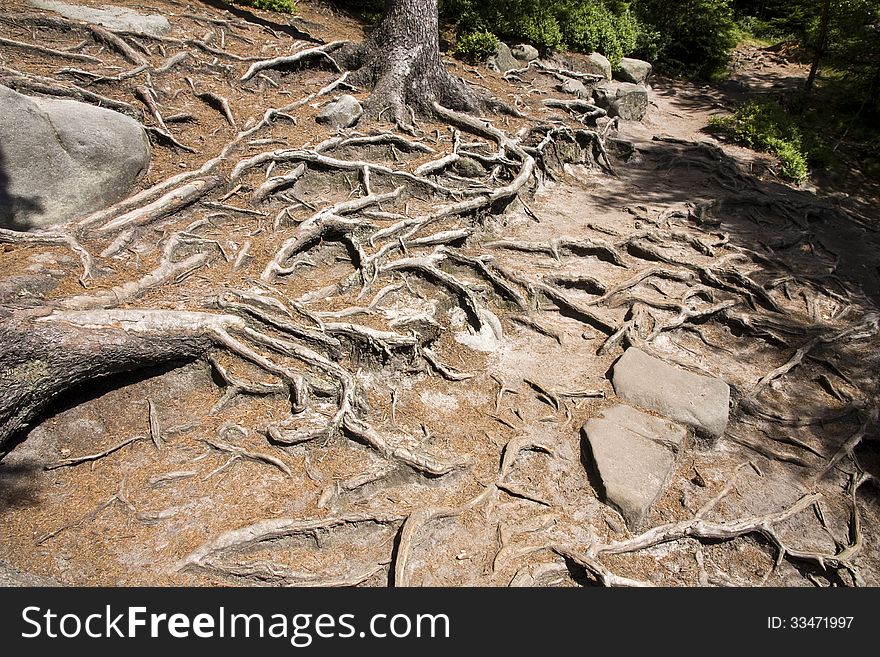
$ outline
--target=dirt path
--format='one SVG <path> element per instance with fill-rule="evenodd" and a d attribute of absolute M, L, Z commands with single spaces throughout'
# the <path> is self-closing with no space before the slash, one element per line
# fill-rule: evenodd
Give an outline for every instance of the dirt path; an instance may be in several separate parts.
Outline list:
<path fill-rule="evenodd" d="M 201 360 L 93 384 L 72 394 L 1 462 L 3 543 L 0 558 L 24 571 L 67 584 L 472 585 L 575 585 L 603 581 L 603 573 L 664 586 L 880 584 L 880 517 L 871 477 L 880 476 L 876 447 L 879 273 L 876 229 L 811 194 L 776 182 L 770 158 L 711 141 L 701 129 L 729 98 L 723 91 L 657 81 L 645 123 L 621 125 L 611 173 L 589 148 L 556 145 L 556 161 L 507 212 L 451 216 L 389 240 L 382 230 L 429 214 L 449 201 L 424 185 L 361 216 L 376 241 L 323 237 L 301 253 L 288 274 L 259 283 L 267 260 L 320 208 L 396 188 L 394 177 L 373 174 L 371 190 L 352 172 L 313 168 L 282 196 L 252 205 L 249 196 L 270 174 L 254 167 L 233 184 L 132 239 L 130 248 L 103 261 L 97 290 L 151 270 L 160 255 L 156 242 L 214 213 L 199 235 L 234 254 L 170 285 L 148 291 L 131 306 L 180 310 L 221 298 L 257 301 L 246 310 L 277 343 L 295 323 L 298 341 L 333 357 L 359 392 L 358 408 L 388 443 L 349 430 L 286 446 L 271 438 L 270 426 L 288 432 L 320 430 L 339 409 L 335 392 L 326 392 L 326 369 L 302 368 L 315 391 L 303 411 L 291 414 L 292 399 L 266 369 L 218 348 L 213 365 Z M 646 540 L 601 498 L 581 431 L 582 424 L 618 402 L 608 373 L 626 346 L 638 346 L 683 369 L 722 378 L 732 387 L 731 421 L 721 439 L 690 438 L 644 527 L 667 527 L 667 539 Z M 235 82 L 249 63 L 227 58 L 219 69 L 209 58 L 158 85 L 168 113 L 190 113 L 198 129 L 174 128 L 198 153 L 157 146 L 147 186 L 201 164 L 237 134 L 234 128 L 190 94 L 186 77 L 227 97 L 240 124 L 316 91 L 339 74 L 307 68 L 282 75 L 274 70 L 257 90 Z M 449 125 L 423 125 L 425 153 L 388 142 L 327 150 L 334 157 L 367 161 L 410 174 L 454 148 Z M 332 134 L 313 120 L 324 99 L 314 99 L 262 130 L 227 167 L 270 148 L 314 149 Z M 452 64 L 455 70 L 543 122 L 583 129 L 574 117 L 542 107 L 541 97 L 554 94 L 552 78 L 531 72 L 527 82 L 511 84 L 492 73 Z M 441 175 L 435 179 L 461 193 L 509 184 L 518 164 L 491 140 L 462 133 L 461 141 L 486 164 L 481 176 Z M 289 52 L 289 39 L 249 24 L 225 25 L 224 50 L 244 58 L 262 41 L 261 57 Z M 164 0 L 143 0 L 172 19 L 174 38 L 187 39 L 214 29 L 216 47 L 220 14 Z M 357 25 L 318 6 L 305 5 L 300 26 L 321 39 L 360 38 Z M 3 268 L 75 268 L 77 261 L 64 251 L 17 247 L 0 254 Z M 699 541 L 687 524 L 715 497 L 704 519 L 721 527 L 723 540 Z M 357 278 L 359 249 L 386 257 L 373 280 Z M 74 272 L 57 279 L 47 298 L 61 299 L 77 291 Z M 24 58 L 18 68 L 46 76 L 58 70 L 40 58 Z M 529 126 L 528 120 L 489 117 L 509 135 Z M 259 394 L 228 394 L 242 379 L 266 384 Z M 810 503 L 790 518 L 766 520 L 805 499 Z M 27 38 L 27 28 L 3 22 L 3 36 Z M 599 567 L 583 555 L 608 545 Z M 288 174 L 296 163 L 279 161 L 272 170 Z M 164 441 L 161 451 L 149 438 L 156 425 Z M 124 99 L 130 91 L 114 85 L 104 92 Z M 62 460 L 109 453 L 68 467 Z M 87 243 L 96 254 L 109 245 L 106 239 Z M 251 256 L 234 265 L 247 242 Z"/>

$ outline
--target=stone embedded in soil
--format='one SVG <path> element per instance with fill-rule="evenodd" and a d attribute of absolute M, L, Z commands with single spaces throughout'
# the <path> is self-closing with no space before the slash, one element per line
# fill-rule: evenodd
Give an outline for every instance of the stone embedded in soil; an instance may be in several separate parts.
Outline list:
<path fill-rule="evenodd" d="M 693 426 L 699 432 L 714 437 L 722 436 L 728 421 L 730 393 L 729 385 L 719 378 L 692 373 L 671 365 L 631 346 L 613 366 L 612 382 L 617 395 L 626 401 L 646 409 L 655 411 L 673 420 Z"/>
<path fill-rule="evenodd" d="M 98 8 L 66 3 L 55 0 L 29 0 L 30 4 L 35 7 L 52 11 L 70 19 L 79 20 L 89 23 L 101 25 L 110 29 L 128 31 L 157 36 L 161 36 L 170 32 L 171 28 L 169 21 L 163 16 L 155 14 L 144 15 L 127 8 L 115 7 Z"/>
<path fill-rule="evenodd" d="M 617 88 L 616 96 L 609 106 L 608 111 L 609 116 L 613 117 L 618 116 L 624 120 L 637 121 L 641 121 L 647 113 L 648 107 L 648 93 L 646 88 L 640 85 L 627 83 L 623 83 Z"/>
<path fill-rule="evenodd" d="M 0 195 L 0 227 L 27 230 L 52 226 L 110 205 L 125 196 L 134 184 L 148 169 L 150 161 L 149 141 L 141 125 L 132 118 L 111 110 L 76 101 L 27 96 L 0 85 L 0 175 L 4 180 Z"/>
<path fill-rule="evenodd" d="M 599 480 L 599 492 L 604 502 L 619 511 L 632 531 L 639 531 L 650 512 L 651 507 L 665 489 L 686 436 L 686 430 L 681 426 L 667 420 L 651 416 L 626 405 L 618 405 L 604 411 L 602 417 L 588 420 L 583 426 L 582 431 L 590 464 Z"/>
<path fill-rule="evenodd" d="M 483 165 L 478 161 L 472 158 L 465 156 L 463 156 L 454 163 L 453 168 L 458 175 L 467 178 L 473 178 L 480 177 L 486 174 L 486 171 Z"/>
<path fill-rule="evenodd" d="M 515 58 L 512 53 L 510 48 L 504 43 L 500 42 L 495 51 L 486 61 L 486 65 L 490 70 L 494 70 L 502 73 L 522 67 L 522 63 Z"/>
<path fill-rule="evenodd" d="M 593 52 L 586 57 L 581 67 L 587 73 L 603 76 L 606 80 L 611 80 L 612 76 L 612 69 L 610 61 L 601 53 Z"/>
<path fill-rule="evenodd" d="M 578 80 L 567 78 L 559 87 L 562 92 L 574 95 L 579 98 L 590 98 L 591 93 L 584 84 L 584 83 Z"/>
<path fill-rule="evenodd" d="M 343 95 L 335 102 L 328 105 L 316 118 L 316 122 L 329 125 L 335 128 L 347 128 L 352 126 L 359 120 L 363 113 L 362 107 L 358 100 L 350 95 Z"/>
<path fill-rule="evenodd" d="M 521 61 L 528 62 L 538 59 L 539 53 L 535 47 L 527 44 L 519 44 L 510 49 L 513 57 Z"/>
<path fill-rule="evenodd" d="M 652 71 L 652 65 L 648 62 L 642 60 L 631 58 L 622 58 L 618 66 L 615 77 L 624 82 L 640 84 L 645 81 Z"/>

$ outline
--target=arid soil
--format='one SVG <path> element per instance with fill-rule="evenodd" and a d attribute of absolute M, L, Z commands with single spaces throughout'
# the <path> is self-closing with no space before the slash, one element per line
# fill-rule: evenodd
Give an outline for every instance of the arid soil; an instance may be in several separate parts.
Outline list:
<path fill-rule="evenodd" d="M 67 248 L 9 243 L 0 253 L 0 303 L 14 307 L 29 284 L 41 303 L 59 303 L 138 279 L 160 266 L 169 240 L 180 240 L 176 263 L 194 253 L 210 254 L 204 261 L 122 301 L 120 308 L 238 313 L 250 323 L 234 349 L 220 344 L 210 357 L 93 382 L 68 395 L 0 460 L 0 563 L 65 585 L 574 585 L 640 583 L 668 586 L 783 586 L 880 585 L 877 425 L 880 360 L 878 226 L 868 203 L 782 183 L 770 157 L 718 142 L 704 131 L 708 118 L 750 93 L 746 87 L 709 87 L 652 78 L 651 106 L 644 122 L 583 125 L 576 114 L 543 106 L 543 98 L 560 97 L 555 78 L 531 68 L 515 79 L 448 59 L 450 70 L 523 113 L 480 117 L 537 153 L 535 168 L 516 198 L 423 221 L 441 210 L 515 183 L 529 158 L 464 125 L 422 120 L 415 138 L 382 123 L 344 130 L 340 137 L 378 136 L 326 145 L 337 134 L 313 118 L 340 90 L 317 95 L 341 75 L 320 60 L 240 81 L 253 62 L 316 46 L 285 34 L 281 20 L 325 42 L 363 38 L 364 27 L 323 5 L 303 1 L 295 19 L 256 10 L 231 15 L 211 3 L 144 0 L 115 3 L 166 16 L 174 28 L 165 42 L 124 35 L 156 69 L 179 51 L 191 60 L 150 78 L 167 131 L 187 150 L 157 139 L 143 190 L 223 154 L 218 187 L 192 204 L 121 233 L 82 233 L 82 244 L 95 258 L 95 273 L 83 290 L 81 260 Z M 617 402 L 608 372 L 627 346 L 637 346 L 683 368 L 720 377 L 732 386 L 731 419 L 722 438 L 691 437 L 643 532 L 633 531 L 603 502 L 585 452 L 581 425 Z M 72 31 L 42 27 L 21 17 L 45 14 L 21 2 L 0 0 L 0 37 L 92 54 L 105 62 L 90 69 L 108 78 L 133 68 L 119 53 Z M 144 75 L 109 82 L 67 71 L 81 64 L 0 45 L 1 70 L 76 84 L 136 107 L 149 127 L 159 121 L 135 95 Z M 416 177 L 417 169 L 460 148 L 484 167 L 473 179 L 452 168 Z M 252 196 L 270 177 L 292 173 L 302 160 L 309 164 L 300 179 L 260 200 Z M 351 383 L 354 414 L 370 426 L 370 436 L 359 435 L 357 421 L 329 431 L 346 401 L 344 381 Z M 330 206 L 358 225 L 349 232 L 322 231 L 315 217 Z M 278 368 L 300 372 L 311 392 L 300 409 Z M 195 94 L 204 90 L 227 99 L 235 125 Z M 374 195 L 382 199 L 349 213 L 340 204 Z M 735 79 L 755 81 L 756 67 L 745 60 Z M 594 144 L 566 138 L 580 130 L 599 136 Z M 802 66 L 774 60 L 781 70 L 800 76 Z M 297 104 L 271 120 L 261 124 L 267 110 Z M 297 343 L 319 355 L 304 358 L 287 345 Z M 336 163 L 317 164 L 301 154 L 322 154 Z M 297 252 L 275 258 L 292 238 Z M 288 445 L 277 437 L 312 434 Z M 556 128 L 559 140 L 539 145 Z"/>

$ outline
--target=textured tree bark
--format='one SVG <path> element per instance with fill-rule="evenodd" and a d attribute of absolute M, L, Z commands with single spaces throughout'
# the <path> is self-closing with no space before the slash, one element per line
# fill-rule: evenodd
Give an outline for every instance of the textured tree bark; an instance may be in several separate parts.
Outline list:
<path fill-rule="evenodd" d="M 337 57 L 342 65 L 355 72 L 349 80 L 355 85 L 374 88 L 366 107 L 367 114 L 373 118 L 382 117 L 402 125 L 410 125 L 411 117 L 409 110 L 425 115 L 432 115 L 432 106 L 435 101 L 443 106 L 464 111 L 475 110 L 479 105 L 479 99 L 462 80 L 450 74 L 440 59 L 437 0 L 386 0 L 385 14 L 378 27 L 364 42 L 342 51 Z"/>
<path fill-rule="evenodd" d="M 96 378 L 135 370 L 172 361 L 199 357 L 214 345 L 214 331 L 229 324 L 227 316 L 198 313 L 170 313 L 166 311 L 88 311 L 58 312 L 45 307 L 15 311 L 0 319 L 0 456 L 11 448 L 10 439 L 23 430 L 62 393 L 74 386 Z"/>

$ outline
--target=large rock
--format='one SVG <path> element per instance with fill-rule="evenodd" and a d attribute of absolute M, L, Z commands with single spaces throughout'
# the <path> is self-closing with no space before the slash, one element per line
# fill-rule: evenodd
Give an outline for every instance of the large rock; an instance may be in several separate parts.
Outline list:
<path fill-rule="evenodd" d="M 0 222 L 0 226 L 26 230 L 54 225 L 105 207 L 123 198 L 150 164 L 149 140 L 138 122 L 114 111 L 75 101 L 28 97 L 0 85 Z"/>
<path fill-rule="evenodd" d="M 691 425 L 701 433 L 714 437 L 722 435 L 728 422 L 730 391 L 728 384 L 717 378 L 692 373 L 671 365 L 631 346 L 615 364 L 613 368 L 612 382 L 617 395 L 628 402 L 659 413 L 673 420 Z"/>
<path fill-rule="evenodd" d="M 619 64 L 616 73 L 616 77 L 621 81 L 639 84 L 643 83 L 651 73 L 652 69 L 652 65 L 648 62 L 641 60 L 630 58 L 622 58 Z"/>
<path fill-rule="evenodd" d="M 647 89 L 640 85 L 628 83 L 623 83 L 618 86 L 615 97 L 608 108 L 608 114 L 612 117 L 618 116 L 622 119 L 636 121 L 641 121 L 647 113 L 649 102 Z"/>
<path fill-rule="evenodd" d="M 610 61 L 601 53 L 593 52 L 586 57 L 581 65 L 584 72 L 602 76 L 608 80 L 612 80 L 612 69 Z"/>
<path fill-rule="evenodd" d="M 590 464 L 598 481 L 599 493 L 605 502 L 619 511 L 632 531 L 638 531 L 648 517 L 651 507 L 660 496 L 667 485 L 686 436 L 685 428 L 669 421 L 651 416 L 624 404 L 605 410 L 602 417 L 588 420 L 583 426 L 582 431 Z"/>
<path fill-rule="evenodd" d="M 522 68 L 522 63 L 517 60 L 513 55 L 510 48 L 502 42 L 499 42 L 495 52 L 487 59 L 486 66 L 491 69 L 503 73 L 515 69 Z"/>
<path fill-rule="evenodd" d="M 600 107 L 607 110 L 616 97 L 617 87 L 618 83 L 606 82 L 597 86 L 593 89 L 592 94 L 595 104 Z"/>
<path fill-rule="evenodd" d="M 352 126 L 359 120 L 363 113 L 362 107 L 358 100 L 350 95 L 343 95 L 335 102 L 328 105 L 316 118 L 316 122 L 329 125 L 335 128 L 347 128 Z"/>
<path fill-rule="evenodd" d="M 78 20 L 107 27 L 111 29 L 135 32 L 156 36 L 167 34 L 171 29 L 169 21 L 163 16 L 155 14 L 145 15 L 125 8 L 108 6 L 101 9 L 87 6 L 64 3 L 57 0 L 29 0 L 30 4 L 35 7 L 52 11 L 70 19 Z"/>
<path fill-rule="evenodd" d="M 626 120 L 641 121 L 647 113 L 649 102 L 647 89 L 643 86 L 631 83 L 607 82 L 595 88 L 592 93 L 596 105 L 608 111 L 609 116 L 618 116 Z"/>
<path fill-rule="evenodd" d="M 516 59 L 525 62 L 530 62 L 539 58 L 539 51 L 534 47 L 527 44 L 521 44 L 511 48 L 511 54 Z"/>

